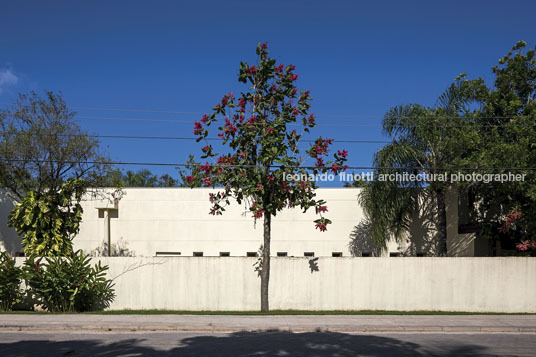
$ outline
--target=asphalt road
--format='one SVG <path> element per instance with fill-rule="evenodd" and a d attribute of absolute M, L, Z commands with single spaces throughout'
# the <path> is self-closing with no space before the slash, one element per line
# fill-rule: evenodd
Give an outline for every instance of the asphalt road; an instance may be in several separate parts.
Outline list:
<path fill-rule="evenodd" d="M 492 333 L 393 333 L 355 334 L 331 332 L 308 332 L 304 333 L 278 332 L 191 333 L 181 332 L 127 332 L 123 333 L 111 332 L 13 332 L 0 332 L 0 357 L 49 356 L 97 356 L 101 357 L 122 356 L 303 356 L 311 357 L 320 356 L 534 356 L 536 352 L 536 334 Z"/>

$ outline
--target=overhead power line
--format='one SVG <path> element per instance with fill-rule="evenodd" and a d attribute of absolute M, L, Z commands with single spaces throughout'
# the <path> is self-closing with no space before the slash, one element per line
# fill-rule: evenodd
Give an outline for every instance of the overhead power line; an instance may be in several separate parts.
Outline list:
<path fill-rule="evenodd" d="M 155 113 L 185 115 L 203 115 L 209 112 L 182 111 L 158 110 L 145 109 L 123 108 L 90 107 L 82 106 L 77 107 L 68 107 L 72 109 L 83 110 L 105 111 L 126 112 Z M 317 114 L 317 117 L 355 119 L 383 119 L 385 115 L 380 115 L 336 114 Z M 465 119 L 510 119 L 515 116 L 456 116 L 456 118 Z M 402 116 L 399 118 L 418 118 L 411 116 Z M 434 118 L 438 116 L 425 116 L 420 118 Z"/>
<path fill-rule="evenodd" d="M 22 162 L 45 163 L 83 164 L 98 164 L 121 165 L 156 166 L 193 167 L 191 166 L 198 167 L 202 166 L 205 164 L 172 163 L 138 162 L 131 162 L 117 161 L 113 162 L 91 161 L 69 161 L 47 160 L 17 159 L 0 159 L 0 161 L 7 162 Z M 452 171 L 457 170 L 461 171 L 463 170 L 494 171 L 499 170 L 508 171 L 536 171 L 536 167 L 438 167 L 433 170 Z M 347 170 L 423 170 L 419 167 L 385 167 L 363 166 L 348 166 Z M 264 168 L 266 166 L 249 164 L 234 164 L 230 165 L 222 164 L 208 164 L 212 167 L 221 168 Z M 315 166 L 297 166 L 298 169 L 319 169 Z M 272 168 L 277 169 L 286 167 L 283 165 L 274 165 L 269 167 Z"/>
<path fill-rule="evenodd" d="M 211 111 L 206 112 L 192 111 L 180 111 L 157 109 L 120 108 L 114 107 L 86 106 L 70 106 L 67 108 L 76 110 L 99 111 L 124 112 L 143 113 L 171 114 L 176 115 L 202 115 L 207 114 Z M 315 114 L 318 116 L 316 117 L 350 119 L 384 119 L 384 115 L 370 115 L 348 114 L 336 114 L 328 113 L 326 114 Z M 516 115 L 511 116 L 442 116 L 446 118 L 471 119 L 510 119 L 524 117 L 531 117 L 533 116 Z M 437 118 L 438 116 L 400 116 L 398 117 L 407 119 L 418 118 L 424 119 L 429 118 Z M 119 120 L 139 120 L 132 117 L 132 119 L 116 119 Z M 14 104 L 2 103 L 3 106 L 10 106 Z M 153 120 L 151 119 L 141 119 L 144 120 Z M 96 119 L 99 117 L 93 117 Z"/>
<path fill-rule="evenodd" d="M 127 121 L 150 122 L 176 123 L 193 125 L 194 120 L 168 119 L 137 118 L 111 117 L 101 117 L 93 116 L 77 115 L 74 119 L 84 119 L 110 121 Z M 481 123 L 469 123 L 465 125 L 447 124 L 436 125 L 438 124 L 401 125 L 396 125 L 392 126 L 400 128 L 405 127 L 411 128 L 412 127 L 435 127 L 440 128 L 444 127 L 453 128 L 466 128 L 471 126 L 480 127 L 495 127 L 501 126 L 501 124 Z M 317 122 L 316 127 L 383 127 L 383 124 L 342 124 L 334 123 L 326 124 Z M 536 127 L 536 124 L 510 123 L 520 127 Z M 294 126 L 303 126 L 301 123 L 288 123 L 285 125 Z M 249 125 L 267 125 L 264 123 L 254 123 Z M 222 120 L 223 118 L 217 118 Z"/>
<path fill-rule="evenodd" d="M 98 138 L 126 139 L 138 139 L 161 140 L 198 140 L 194 137 L 179 137 L 157 136 L 140 136 L 118 135 L 89 135 L 87 136 Z M 335 140 L 332 142 L 343 143 L 353 143 L 376 144 L 384 144 L 391 143 L 390 141 L 370 140 Z M 224 141 L 220 138 L 205 138 L 202 140 L 215 141 Z M 316 140 L 304 139 L 299 142 L 307 142 L 314 143 Z"/>
<path fill-rule="evenodd" d="M 73 135 L 65 134 L 58 134 L 57 136 L 64 137 L 87 137 L 105 139 L 129 139 L 152 140 L 166 140 L 189 141 L 195 141 L 199 138 L 193 137 L 185 137 L 163 136 L 145 136 L 123 135 L 107 135 L 77 134 L 79 135 L 71 134 Z M 384 144 L 391 143 L 390 141 L 372 140 L 335 140 L 332 142 L 343 143 L 352 143 L 375 144 Z M 223 138 L 205 138 L 202 140 L 213 141 L 223 141 Z M 315 140 L 308 139 L 304 139 L 299 142 L 315 143 Z M 57 135 L 49 135 L 51 136 L 55 136 Z"/>

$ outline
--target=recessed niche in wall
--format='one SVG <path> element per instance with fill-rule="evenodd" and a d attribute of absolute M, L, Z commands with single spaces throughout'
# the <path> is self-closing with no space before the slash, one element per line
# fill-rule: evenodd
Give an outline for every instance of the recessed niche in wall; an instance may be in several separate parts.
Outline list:
<path fill-rule="evenodd" d="M 105 211 L 108 211 L 109 218 L 118 218 L 118 209 L 105 209 L 99 208 L 98 211 L 98 217 L 100 218 L 104 218 L 105 216 Z"/>
<path fill-rule="evenodd" d="M 304 257 L 314 257 L 315 253 L 314 255 L 314 252 L 304 252 Z"/>
<path fill-rule="evenodd" d="M 156 252 L 155 255 L 160 257 L 167 256 L 180 256 L 181 254 L 181 252 Z"/>
<path fill-rule="evenodd" d="M 230 252 L 220 252 L 219 256 L 220 255 L 222 257 L 228 257 L 230 256 Z"/>
<path fill-rule="evenodd" d="M 389 256 L 392 257 L 399 257 L 400 255 L 401 254 L 396 252 L 393 252 L 389 253 Z"/>
<path fill-rule="evenodd" d="M 280 257 L 286 257 L 288 255 L 287 252 L 277 252 L 277 256 Z"/>
<path fill-rule="evenodd" d="M 371 257 L 371 253 L 369 252 L 362 252 L 361 255 L 363 257 Z"/>
<path fill-rule="evenodd" d="M 193 252 L 193 256 L 196 257 L 201 257 L 203 256 L 203 252 Z"/>
<path fill-rule="evenodd" d="M 342 252 L 332 252 L 332 257 L 341 257 L 343 256 Z"/>
<path fill-rule="evenodd" d="M 247 252 L 246 256 L 249 257 L 256 257 L 258 256 L 257 253 L 258 252 Z"/>

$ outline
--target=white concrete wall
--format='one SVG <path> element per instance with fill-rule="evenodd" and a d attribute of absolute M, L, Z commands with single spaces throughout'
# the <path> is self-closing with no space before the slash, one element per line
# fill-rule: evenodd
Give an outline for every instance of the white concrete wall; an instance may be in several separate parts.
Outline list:
<path fill-rule="evenodd" d="M 192 256 L 194 252 L 203 252 L 204 256 L 219 256 L 221 252 L 228 252 L 233 256 L 246 256 L 247 252 L 256 252 L 262 243 L 262 220 L 258 220 L 256 225 L 249 211 L 245 211 L 245 207 L 232 202 L 221 216 L 212 216 L 208 214 L 211 206 L 208 198 L 213 189 L 165 188 L 129 188 L 124 190 L 125 194 L 115 207 L 110 219 L 110 232 L 112 245 L 119 243 L 136 256 L 155 256 L 157 252 L 180 252 L 182 256 Z M 364 212 L 358 202 L 359 188 L 319 188 L 316 196 L 327 201 L 328 211 L 326 216 L 333 221 L 326 232 L 317 231 L 313 222 L 318 217 L 312 209 L 304 214 L 299 208 L 284 210 L 272 220 L 272 253 L 285 252 L 290 256 L 301 257 L 306 252 L 314 252 L 315 256 L 331 256 L 335 252 L 341 252 L 345 256 L 350 256 L 350 240 L 359 232 L 357 253 L 366 252 L 387 255 L 391 252 L 399 252 L 403 255 L 414 255 L 421 252 L 430 255 L 434 254 L 434 230 L 430 229 L 433 219 L 428 208 L 408 235 L 408 242 L 389 242 L 387 251 L 379 252 L 366 235 L 366 229 L 358 229 L 364 222 Z M 107 230 L 103 201 L 88 200 L 83 203 L 84 214 L 80 232 L 74 241 L 76 249 L 83 249 L 88 253 L 107 240 Z M 460 237 L 457 233 L 458 218 L 457 207 L 448 213 L 449 232 L 448 237 L 451 248 L 460 247 Z M 452 249 L 456 255 L 471 255 L 472 240 L 464 243 L 465 249 Z"/>
<path fill-rule="evenodd" d="M 233 256 L 246 256 L 247 252 L 256 252 L 262 243 L 262 219 L 256 225 L 248 210 L 233 202 L 221 216 L 209 216 L 210 204 L 208 198 L 213 189 L 165 188 L 126 188 L 122 199 L 115 203 L 106 199 L 106 195 L 93 196 L 88 193 L 82 203 L 84 211 L 80 232 L 74 240 L 74 249 L 82 249 L 88 253 L 103 245 L 108 236 L 107 213 L 111 216 L 109 228 L 112 246 L 120 245 L 124 253 L 140 256 L 155 256 L 157 252 L 180 252 L 182 256 L 192 256 L 194 252 L 203 252 L 204 256 L 219 256 L 221 252 L 228 252 Z M 383 251 L 372 243 L 368 233 L 363 211 L 358 202 L 359 188 L 319 188 L 316 196 L 327 201 L 328 211 L 327 215 L 333 222 L 325 233 L 316 230 L 313 221 L 318 218 L 313 209 L 304 214 L 299 208 L 284 210 L 272 220 L 272 255 L 285 251 L 289 256 L 301 257 L 306 252 L 312 252 L 317 256 L 331 256 L 335 251 L 349 257 L 353 253 L 359 256 L 363 253 L 387 256 L 392 252 L 407 256 L 414 256 L 419 253 L 434 255 L 436 246 L 433 204 L 422 207 L 422 213 L 415 219 L 406 241 L 388 243 L 387 250 Z M 449 253 L 456 256 L 473 256 L 473 235 L 458 235 L 457 198 L 454 192 L 448 196 L 447 216 Z M 0 193 L 0 249 L 16 253 L 21 251 L 20 239 L 12 229 L 7 228 L 7 217 L 14 203 Z"/>
<path fill-rule="evenodd" d="M 273 258 L 270 285 L 270 303 L 272 309 L 325 310 L 430 310 L 484 312 L 536 312 L 536 258 L 503 257 L 499 258 L 419 258 L 413 257 L 395 258 L 331 258 L 319 258 L 312 262 L 306 258 Z M 114 278 L 117 297 L 110 309 L 235 310 L 260 310 L 260 280 L 253 268 L 256 258 L 226 257 L 113 257 L 99 259 L 110 267 L 109 276 Z M 316 263 L 317 267 L 311 271 L 311 263 Z"/>
<path fill-rule="evenodd" d="M 180 252 L 184 256 L 192 256 L 193 252 L 203 252 L 205 256 L 219 256 L 219 252 L 230 252 L 231 256 L 246 256 L 246 252 L 256 252 L 262 243 L 262 220 L 258 220 L 256 226 L 250 211 L 246 212 L 244 207 L 233 202 L 221 216 L 209 215 L 210 206 L 209 193 L 217 191 L 210 189 L 169 188 L 128 188 L 125 195 L 118 203 L 117 218 L 110 218 L 111 243 L 121 241 L 126 243 L 126 247 L 139 256 L 154 256 L 156 252 Z M 272 220 L 272 253 L 287 252 L 289 256 L 303 256 L 305 252 L 314 252 L 316 256 L 331 256 L 333 252 L 342 252 L 345 257 L 349 255 L 348 245 L 353 228 L 363 219 L 363 213 L 357 201 L 358 189 L 319 189 L 317 197 L 326 200 L 329 211 L 327 215 L 334 223 L 328 227 L 327 233 L 316 230 L 313 222 L 317 217 L 313 209 L 304 214 L 298 209 L 286 210 Z M 79 235 L 75 238 L 75 248 L 89 251 L 105 239 L 106 233 L 104 217 L 99 218 L 99 211 L 92 201 L 85 201 L 84 206 L 84 216 Z"/>

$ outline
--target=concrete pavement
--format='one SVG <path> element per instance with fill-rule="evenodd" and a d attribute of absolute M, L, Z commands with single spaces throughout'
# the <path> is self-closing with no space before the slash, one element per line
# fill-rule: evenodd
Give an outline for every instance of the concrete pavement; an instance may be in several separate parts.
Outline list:
<path fill-rule="evenodd" d="M 0 331 L 106 331 L 110 332 L 147 331 L 212 332 L 270 331 L 311 332 L 337 332 L 356 333 L 379 332 L 474 333 L 519 333 L 536 334 L 536 315 L 270 315 L 266 316 L 238 315 L 102 315 L 68 314 L 0 314 Z"/>

